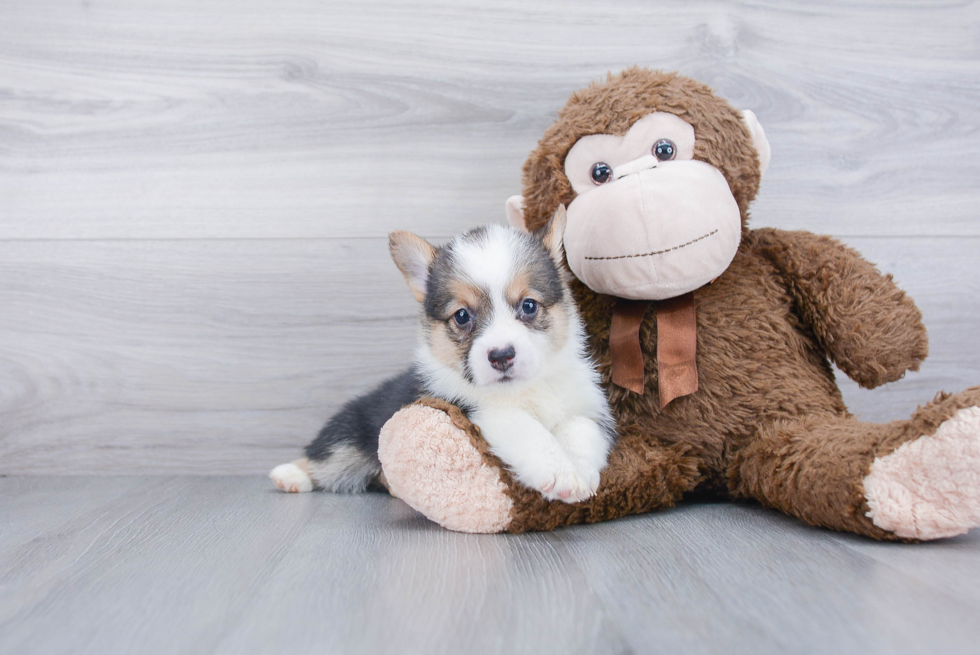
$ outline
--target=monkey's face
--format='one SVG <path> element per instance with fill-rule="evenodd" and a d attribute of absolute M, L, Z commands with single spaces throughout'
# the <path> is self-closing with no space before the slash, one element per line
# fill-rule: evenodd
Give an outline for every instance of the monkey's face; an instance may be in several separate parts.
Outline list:
<path fill-rule="evenodd" d="M 625 135 L 593 134 L 580 138 L 566 155 L 564 171 L 576 195 L 567 208 L 567 226 L 564 238 L 567 261 L 575 276 L 595 291 L 624 298 L 658 300 L 675 297 L 703 286 L 721 274 L 730 264 L 740 243 L 742 226 L 739 207 L 723 174 L 712 165 L 695 159 L 695 129 L 683 119 L 671 113 L 654 112 L 637 121 Z"/>
<path fill-rule="evenodd" d="M 742 236 L 747 230 L 748 210 L 771 155 L 763 129 L 751 111 L 740 112 L 701 83 L 679 75 L 633 67 L 574 93 L 524 164 L 524 195 L 509 198 L 506 205 L 508 219 L 528 231 L 542 230 L 559 204 L 567 207 L 567 226 L 564 238 L 568 264 L 580 281 L 599 293 L 634 299 L 655 300 L 678 296 L 706 284 L 724 272 L 736 254 Z"/>

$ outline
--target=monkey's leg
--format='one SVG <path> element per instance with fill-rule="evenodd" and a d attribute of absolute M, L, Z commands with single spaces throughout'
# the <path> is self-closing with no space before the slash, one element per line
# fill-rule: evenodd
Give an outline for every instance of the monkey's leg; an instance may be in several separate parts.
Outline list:
<path fill-rule="evenodd" d="M 753 498 L 814 525 L 861 534 L 883 540 L 912 539 L 926 540 L 954 536 L 980 525 L 980 387 L 956 395 L 942 397 L 920 409 L 909 419 L 883 424 L 864 423 L 849 417 L 822 415 L 764 426 L 736 456 L 728 472 L 732 495 Z"/>
<path fill-rule="evenodd" d="M 519 485 L 495 456 L 491 454 L 478 429 L 463 416 L 459 409 L 447 403 L 429 399 L 401 410 L 385 426 L 380 435 L 379 454 L 387 484 L 392 493 L 432 520 L 449 529 L 468 532 L 517 532 L 552 529 L 564 525 L 605 520 L 671 506 L 700 480 L 697 459 L 686 446 L 658 447 L 627 430 L 612 453 L 595 497 L 576 504 L 545 500 L 539 492 Z"/>

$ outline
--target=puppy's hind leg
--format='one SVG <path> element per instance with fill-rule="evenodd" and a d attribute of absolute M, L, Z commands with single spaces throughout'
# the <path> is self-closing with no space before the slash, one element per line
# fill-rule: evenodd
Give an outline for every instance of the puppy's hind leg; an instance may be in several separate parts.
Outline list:
<path fill-rule="evenodd" d="M 323 489 L 337 493 L 356 493 L 364 491 L 379 476 L 381 469 L 376 457 L 352 445 L 336 445 L 329 453 L 322 453 L 318 459 L 306 457 L 275 467 L 268 475 L 280 490 L 292 493 L 300 493 L 309 492 L 315 489 Z"/>
<path fill-rule="evenodd" d="M 272 470 L 269 475 L 278 488 L 286 492 L 299 493 L 312 491 L 313 485 L 309 468 L 309 459 L 305 457 L 289 463 L 279 465 Z"/>
<path fill-rule="evenodd" d="M 331 418 L 305 450 L 306 458 L 276 468 L 271 475 L 276 484 L 287 491 L 308 491 L 312 489 L 321 489 L 337 493 L 356 493 L 364 491 L 379 480 L 381 465 L 378 459 L 378 436 L 382 427 L 399 408 L 415 401 L 420 395 L 418 378 L 412 369 L 386 381 L 367 394 L 349 401 Z"/>
<path fill-rule="evenodd" d="M 352 443 L 332 444 L 330 451 L 315 458 L 311 456 L 309 460 L 309 473 L 315 487 L 336 493 L 357 493 L 365 491 L 377 478 L 382 471 L 375 448 L 373 452 Z"/>

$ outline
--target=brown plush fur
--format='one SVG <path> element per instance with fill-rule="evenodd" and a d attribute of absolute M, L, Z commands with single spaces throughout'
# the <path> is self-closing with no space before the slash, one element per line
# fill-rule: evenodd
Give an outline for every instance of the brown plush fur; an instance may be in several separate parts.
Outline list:
<path fill-rule="evenodd" d="M 576 280 L 572 286 L 622 434 L 594 499 L 575 505 L 545 501 L 540 494 L 517 485 L 458 411 L 450 410 L 489 464 L 499 468 L 514 504 L 509 531 L 543 530 L 573 523 L 598 521 L 670 506 L 688 491 L 702 489 L 757 500 L 816 525 L 887 539 L 897 538 L 868 520 L 862 482 L 875 458 L 886 455 L 907 441 L 933 433 L 941 422 L 963 407 L 980 404 L 980 388 L 938 399 L 908 420 L 879 425 L 861 423 L 849 414 L 837 389 L 830 360 L 867 389 L 901 378 L 907 370 L 916 370 L 927 354 L 927 336 L 914 302 L 856 252 L 829 238 L 808 233 L 748 228 L 748 208 L 760 182 L 758 157 L 738 112 L 703 85 L 676 75 L 631 69 L 573 95 L 524 165 L 525 219 L 530 230 L 542 228 L 560 203 L 568 204 L 576 197 L 563 171 L 564 157 L 579 137 L 597 133 L 624 134 L 637 119 L 657 110 L 673 113 L 693 124 L 696 136 L 695 158 L 712 164 L 725 175 L 742 213 L 743 240 L 731 266 L 713 283 L 696 291 L 699 391 L 659 408 L 656 362 L 656 322 L 653 310 L 644 317 L 640 334 L 645 361 L 645 394 L 636 394 L 610 384 L 609 329 L 615 298 L 595 293 Z"/>

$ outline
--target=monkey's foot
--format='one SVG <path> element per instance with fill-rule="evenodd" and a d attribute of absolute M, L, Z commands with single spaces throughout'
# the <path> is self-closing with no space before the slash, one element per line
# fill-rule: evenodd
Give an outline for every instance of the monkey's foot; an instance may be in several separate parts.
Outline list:
<path fill-rule="evenodd" d="M 429 406 L 416 404 L 399 410 L 382 428 L 379 439 L 379 456 L 387 483 L 393 494 L 433 521 L 451 530 L 475 533 L 494 533 L 503 531 L 510 522 L 513 503 L 505 492 L 506 488 L 495 469 L 484 462 L 481 454 L 474 446 L 468 433 L 456 425 L 446 412 Z"/>
<path fill-rule="evenodd" d="M 877 526 L 904 538 L 930 540 L 958 535 L 980 526 L 980 407 L 966 407 L 945 420 L 932 436 L 924 436 L 904 444 L 892 453 L 873 462 L 869 474 L 863 481 L 866 499 L 870 510 L 867 514 Z"/>

